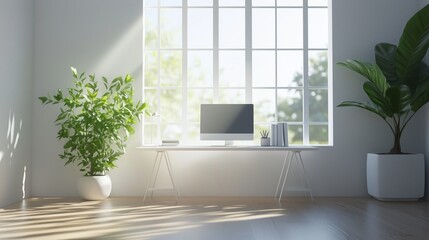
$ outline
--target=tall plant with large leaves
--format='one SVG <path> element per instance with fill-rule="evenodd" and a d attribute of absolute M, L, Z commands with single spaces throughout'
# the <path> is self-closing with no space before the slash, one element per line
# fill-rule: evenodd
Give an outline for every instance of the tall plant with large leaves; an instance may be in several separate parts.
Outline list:
<path fill-rule="evenodd" d="M 378 43 L 375 47 L 375 56 L 376 64 L 367 63 L 356 60 L 348 60 L 338 63 L 338 64 L 358 73 L 368 80 L 363 84 L 363 89 L 371 101 L 369 102 L 345 101 L 338 105 L 339 107 L 350 106 L 361 108 L 376 114 L 384 120 L 388 125 L 394 136 L 394 143 L 389 153 L 394 154 L 398 154 L 402 153 L 401 144 L 401 137 L 405 128 L 417 111 L 429 101 L 429 67 L 423 60 L 427 52 L 429 45 L 429 5 L 427 5 L 410 18 L 404 29 L 398 45 L 387 43 Z"/>
<path fill-rule="evenodd" d="M 72 69 L 74 87 L 69 88 L 65 94 L 60 88 L 54 96 L 49 95 L 40 97 L 39 98 L 43 104 L 61 104 L 60 112 L 55 121 L 60 128 L 56 138 L 65 140 L 63 153 L 58 156 L 66 161 L 65 165 L 75 163 L 80 167 L 80 171 L 84 172 L 86 176 L 104 175 L 106 171 L 108 171 L 115 166 L 115 162 L 125 151 L 125 142 L 128 136 L 135 132 L 133 125 L 136 124 L 140 117 L 146 107 L 146 103 L 138 102 L 134 104 L 133 97 L 134 91 L 132 86 L 133 78 L 129 75 L 122 77 L 118 77 L 109 82 L 105 77 L 101 78 L 105 89 L 100 89 L 94 75 L 85 76 L 85 73 L 79 74 L 73 66 Z"/>

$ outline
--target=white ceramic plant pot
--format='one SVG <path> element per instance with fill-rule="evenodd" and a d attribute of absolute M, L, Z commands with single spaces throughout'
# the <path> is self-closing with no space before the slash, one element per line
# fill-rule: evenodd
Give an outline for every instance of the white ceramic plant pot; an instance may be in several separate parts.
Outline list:
<path fill-rule="evenodd" d="M 384 201 L 410 201 L 417 200 L 424 196 L 425 180 L 425 171 L 424 154 L 378 154 L 368 153 L 367 158 L 367 183 L 368 193 L 375 198 Z"/>
<path fill-rule="evenodd" d="M 109 197 L 110 193 L 111 193 L 112 185 L 110 177 L 107 175 L 103 175 L 105 176 L 82 176 L 78 181 L 78 191 L 81 197 L 85 200 L 103 200 Z"/>

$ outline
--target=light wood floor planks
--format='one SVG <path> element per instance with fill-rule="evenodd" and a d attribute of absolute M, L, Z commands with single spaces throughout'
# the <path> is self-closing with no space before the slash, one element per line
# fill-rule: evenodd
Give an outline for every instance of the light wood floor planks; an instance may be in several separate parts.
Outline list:
<path fill-rule="evenodd" d="M 182 198 L 177 204 L 169 198 L 156 198 L 143 204 L 140 198 L 112 198 L 102 202 L 83 202 L 78 199 L 62 198 L 32 198 L 0 210 L 0 239 L 116 239 L 181 239 L 185 240 L 242 239 L 250 240 L 255 239 L 268 240 L 272 239 L 327 240 L 361 239 L 366 240 L 389 240 L 394 239 L 429 240 L 429 201 L 413 202 L 381 202 L 368 198 L 317 198 L 313 204 L 308 199 L 288 198 L 280 204 L 275 199 L 267 198 Z"/>

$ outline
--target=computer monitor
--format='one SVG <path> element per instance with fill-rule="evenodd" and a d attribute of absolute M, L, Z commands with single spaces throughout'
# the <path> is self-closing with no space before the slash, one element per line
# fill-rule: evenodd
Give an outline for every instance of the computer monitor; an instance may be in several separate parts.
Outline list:
<path fill-rule="evenodd" d="M 253 104 L 201 104 L 200 119 L 200 140 L 224 140 L 227 145 L 231 144 L 231 141 L 236 140 L 254 140 L 254 111 Z"/>

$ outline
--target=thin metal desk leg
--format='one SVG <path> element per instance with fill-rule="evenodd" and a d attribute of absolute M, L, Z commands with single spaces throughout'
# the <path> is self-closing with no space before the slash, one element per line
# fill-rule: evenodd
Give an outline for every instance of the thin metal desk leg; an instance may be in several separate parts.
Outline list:
<path fill-rule="evenodd" d="M 275 197 L 276 199 L 279 191 L 281 181 L 283 177 L 284 171 L 286 164 L 286 163 L 289 158 L 290 152 L 289 150 L 286 154 L 282 168 L 281 173 L 279 177 L 278 184 L 276 190 Z"/>
<path fill-rule="evenodd" d="M 176 199 L 177 202 L 179 200 L 180 194 L 176 185 L 174 181 L 174 178 L 173 171 L 170 159 L 167 151 L 157 151 L 157 153 L 154 164 L 152 168 L 152 171 L 148 180 L 147 186 L 144 194 L 143 201 L 144 202 L 146 198 L 148 190 L 150 189 L 151 193 L 151 197 L 153 196 L 153 192 L 157 189 L 155 187 L 159 172 L 162 161 L 163 160 L 165 161 L 166 165 L 173 187 L 171 190 L 174 190 Z M 152 185 L 151 189 L 150 187 Z"/>
<path fill-rule="evenodd" d="M 298 152 L 299 161 L 302 167 L 303 172 L 304 176 L 309 192 L 312 202 L 314 202 L 314 199 L 312 193 L 311 186 L 307 178 L 306 170 L 305 169 L 302 158 L 300 152 Z"/>
<path fill-rule="evenodd" d="M 175 184 L 174 180 L 174 176 L 172 167 L 169 155 L 168 156 L 168 152 L 165 152 L 166 161 L 167 167 L 169 172 L 173 187 L 173 188 L 175 192 L 177 202 L 180 196 L 179 190 L 178 189 Z"/>
<path fill-rule="evenodd" d="M 157 151 L 157 152 L 154 163 L 152 169 L 151 173 L 148 178 L 147 183 L 146 189 L 144 194 L 143 201 L 144 202 L 146 198 L 148 190 L 150 185 L 153 180 L 153 177 L 156 165 L 158 160 L 159 154 L 160 152 Z"/>
<path fill-rule="evenodd" d="M 152 185 L 152 189 L 155 188 L 156 183 L 158 176 L 163 157 L 165 157 L 165 152 L 163 151 L 159 151 L 160 153 L 161 154 L 159 159 L 157 159 L 158 163 L 156 164 L 158 164 L 156 168 L 157 168 L 154 179 L 151 181 L 153 181 Z M 151 198 L 153 198 L 153 195 L 154 191 L 151 191 Z"/>
<path fill-rule="evenodd" d="M 297 152 L 293 152 L 289 161 L 289 162 L 286 172 L 283 182 L 279 198 L 279 202 L 280 202 L 282 197 L 284 188 L 286 183 L 290 168 L 292 162 L 296 153 Z"/>

